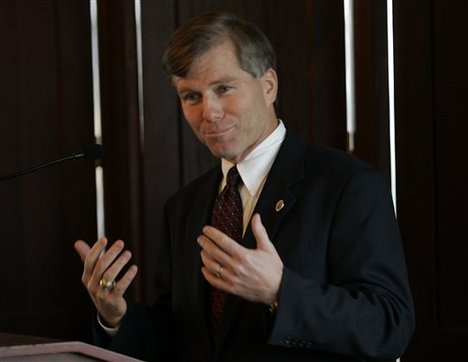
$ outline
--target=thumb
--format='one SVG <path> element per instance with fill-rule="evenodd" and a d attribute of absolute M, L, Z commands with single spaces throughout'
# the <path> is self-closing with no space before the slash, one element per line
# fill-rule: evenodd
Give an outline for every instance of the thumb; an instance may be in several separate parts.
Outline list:
<path fill-rule="evenodd" d="M 74 245 L 75 250 L 79 255 L 82 261 L 84 262 L 87 256 L 91 249 L 89 245 L 85 242 L 82 240 L 77 240 Z"/>
<path fill-rule="evenodd" d="M 263 224 L 262 223 L 260 215 L 257 213 L 253 215 L 251 223 L 252 223 L 252 230 L 255 238 L 257 242 L 257 248 L 267 250 L 268 248 L 269 250 L 272 245 L 266 230 Z"/>

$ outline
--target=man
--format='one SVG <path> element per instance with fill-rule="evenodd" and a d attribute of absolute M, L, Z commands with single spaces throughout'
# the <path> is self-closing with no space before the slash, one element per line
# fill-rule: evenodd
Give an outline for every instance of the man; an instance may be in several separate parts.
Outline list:
<path fill-rule="evenodd" d="M 217 361 L 324 361 L 391 359 L 403 354 L 414 329 L 413 310 L 401 242 L 387 185 L 381 176 L 369 166 L 341 152 L 322 149 L 305 143 L 277 119 L 274 106 L 278 87 L 274 53 L 269 42 L 257 28 L 230 15 L 210 14 L 193 19 L 178 29 L 171 39 L 162 61 L 178 93 L 185 117 L 199 139 L 213 154 L 221 159 L 221 167 L 217 167 L 180 190 L 167 204 L 167 238 L 158 241 L 158 252 L 156 256 L 156 303 L 150 307 L 134 305 L 122 297 L 138 271 L 134 264 L 117 280 L 119 273 L 130 260 L 131 255 L 118 240 L 105 252 L 107 242 L 103 237 L 90 249 L 85 242 L 79 241 L 74 245 L 85 263 L 83 280 L 98 310 L 97 337 L 102 346 L 146 360 Z"/>

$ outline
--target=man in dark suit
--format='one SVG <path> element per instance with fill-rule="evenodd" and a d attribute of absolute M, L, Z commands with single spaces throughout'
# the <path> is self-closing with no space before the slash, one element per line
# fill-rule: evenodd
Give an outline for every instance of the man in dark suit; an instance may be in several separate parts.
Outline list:
<path fill-rule="evenodd" d="M 414 329 L 413 309 L 400 237 L 387 184 L 383 178 L 369 166 L 346 154 L 309 145 L 292 132 L 277 118 L 274 107 L 278 84 L 275 68 L 275 55 L 268 40 L 257 28 L 232 16 L 224 14 L 209 14 L 192 20 L 177 30 L 171 39 L 163 61 L 180 98 L 185 117 L 197 136 L 221 161 L 221 165 L 186 186 L 169 200 L 166 208 L 167 236 L 158 242 L 156 300 L 153 306 L 139 306 L 125 299 L 124 294 L 138 270 L 133 264 L 119 280 L 114 280 L 131 258 L 122 241 L 117 241 L 105 252 L 107 240 L 102 238 L 91 248 L 82 240 L 74 245 L 85 263 L 83 280 L 98 310 L 99 320 L 95 328 L 98 342 L 108 348 L 146 360 L 217 361 L 328 361 L 394 359 L 404 352 Z M 235 200 L 221 206 L 222 211 L 230 210 L 230 214 L 222 216 L 229 226 L 218 224 L 218 201 L 228 188 Z M 239 238 L 228 229 L 240 227 Z M 235 211 L 240 203 L 240 218 Z M 241 183 L 231 184 L 233 177 Z"/>

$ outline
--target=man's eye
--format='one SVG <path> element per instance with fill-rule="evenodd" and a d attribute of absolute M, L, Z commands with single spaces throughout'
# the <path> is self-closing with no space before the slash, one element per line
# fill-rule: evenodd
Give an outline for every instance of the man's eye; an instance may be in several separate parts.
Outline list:
<path fill-rule="evenodd" d="M 198 94 L 194 93 L 188 93 L 183 96 L 183 100 L 188 103 L 193 104 L 197 103 L 198 102 L 200 98 Z"/>
<path fill-rule="evenodd" d="M 224 94 L 228 92 L 232 89 L 232 87 L 225 85 L 221 85 L 219 86 L 218 86 L 216 90 L 218 94 Z"/>

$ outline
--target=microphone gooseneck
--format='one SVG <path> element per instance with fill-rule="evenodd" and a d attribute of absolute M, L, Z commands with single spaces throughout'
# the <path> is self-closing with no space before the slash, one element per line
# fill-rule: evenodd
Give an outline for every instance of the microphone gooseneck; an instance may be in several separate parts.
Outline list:
<path fill-rule="evenodd" d="M 70 160 L 83 159 L 91 161 L 99 159 L 103 157 L 104 153 L 104 147 L 99 144 L 93 144 L 85 147 L 82 151 L 71 154 L 73 155 L 68 156 L 55 160 L 43 163 L 33 167 L 20 171 L 2 176 L 0 178 L 0 182 L 4 181 L 34 172 L 52 165 L 64 162 Z"/>
<path fill-rule="evenodd" d="M 94 144 L 86 146 L 82 151 L 81 151 L 72 155 L 74 159 L 84 158 L 86 160 L 90 160 L 90 161 L 99 159 L 103 157 L 104 153 L 104 148 L 102 145 L 98 144 Z"/>

